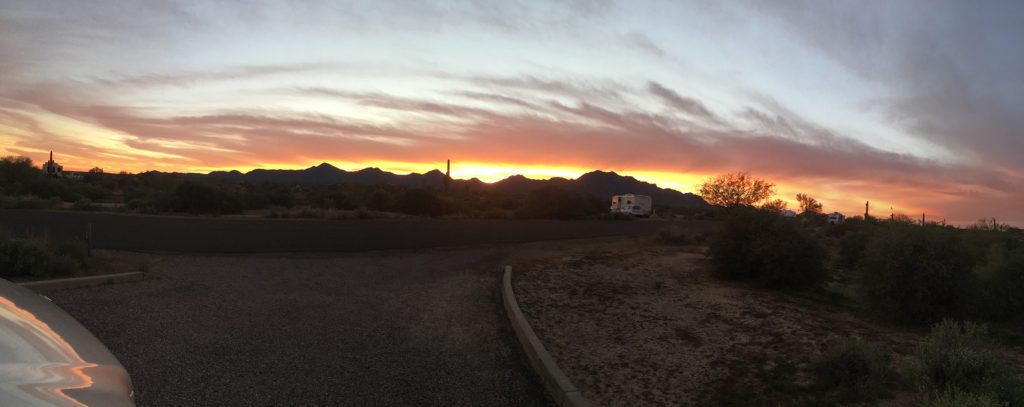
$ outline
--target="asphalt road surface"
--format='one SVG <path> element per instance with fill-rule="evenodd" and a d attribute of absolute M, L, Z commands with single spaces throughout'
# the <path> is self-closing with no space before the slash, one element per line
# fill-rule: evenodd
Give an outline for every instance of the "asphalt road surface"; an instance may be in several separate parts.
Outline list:
<path fill-rule="evenodd" d="M 304 220 L 248 219 L 148 216 L 59 211 L 0 210 L 0 226 L 19 232 L 63 238 L 85 238 L 91 232 L 93 247 L 123 250 L 204 253 L 263 253 L 332 252 L 462 246 L 467 245 L 520 243 L 543 240 L 572 239 L 651 233 L 673 224 L 693 228 L 709 228 L 714 223 L 706 221 L 563 221 L 541 220 L 426 220 L 413 219 L 391 220 Z"/>
<path fill-rule="evenodd" d="M 46 292 L 51 299 L 81 322 L 112 350 L 133 377 L 139 406 L 549 406 L 543 387 L 528 366 L 501 307 L 498 282 L 501 260 L 510 249 L 491 247 L 295 257 L 159 255 L 129 254 L 158 260 L 143 282 Z"/>

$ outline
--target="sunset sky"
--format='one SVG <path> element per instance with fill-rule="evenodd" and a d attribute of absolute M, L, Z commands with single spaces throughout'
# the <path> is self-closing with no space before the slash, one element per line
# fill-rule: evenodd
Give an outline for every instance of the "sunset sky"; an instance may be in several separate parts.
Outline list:
<path fill-rule="evenodd" d="M 25 155 L 42 164 L 51 149 L 68 169 L 207 171 L 217 169 L 304 168 L 326 161 L 346 170 L 374 166 L 397 172 L 425 172 L 453 159 L 453 176 L 494 181 L 513 174 L 574 177 L 594 169 L 609 170 L 690 192 L 708 175 L 742 170 L 778 183 L 779 197 L 791 201 L 798 191 L 820 198 L 827 210 L 859 215 L 868 199 L 876 216 L 888 216 L 890 211 L 966 224 L 986 216 L 1024 226 L 1024 2 L 906 1 L 625 1 L 263 1 L 0 1 L 0 155 Z"/>

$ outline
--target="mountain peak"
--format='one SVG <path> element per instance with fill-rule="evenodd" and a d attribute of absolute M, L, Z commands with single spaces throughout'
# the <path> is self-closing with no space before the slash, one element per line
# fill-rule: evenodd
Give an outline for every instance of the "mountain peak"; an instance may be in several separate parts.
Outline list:
<path fill-rule="evenodd" d="M 338 169 L 338 168 L 326 162 L 324 162 L 314 167 L 310 167 L 310 169 L 322 169 L 320 170 L 327 169 Z"/>

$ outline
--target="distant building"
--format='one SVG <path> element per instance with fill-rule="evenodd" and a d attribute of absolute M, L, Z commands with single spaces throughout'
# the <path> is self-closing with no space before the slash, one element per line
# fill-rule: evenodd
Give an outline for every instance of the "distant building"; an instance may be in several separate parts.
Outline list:
<path fill-rule="evenodd" d="M 84 179 L 83 173 L 64 171 L 63 166 L 53 160 L 53 153 L 51 150 L 49 160 L 41 166 L 43 172 L 52 177 L 60 178 L 64 178 L 72 180 L 80 180 Z"/>
<path fill-rule="evenodd" d="M 790 218 L 794 218 L 798 215 L 795 211 L 786 209 L 781 212 L 781 215 L 784 217 Z"/>
<path fill-rule="evenodd" d="M 832 212 L 834 213 L 829 214 L 827 219 L 829 224 L 837 224 L 841 223 L 845 221 L 845 217 L 843 214 L 836 212 Z"/>
<path fill-rule="evenodd" d="M 53 153 L 51 150 L 49 160 L 42 165 L 42 170 L 48 175 L 55 177 L 64 177 L 63 166 L 57 163 L 53 160 Z"/>

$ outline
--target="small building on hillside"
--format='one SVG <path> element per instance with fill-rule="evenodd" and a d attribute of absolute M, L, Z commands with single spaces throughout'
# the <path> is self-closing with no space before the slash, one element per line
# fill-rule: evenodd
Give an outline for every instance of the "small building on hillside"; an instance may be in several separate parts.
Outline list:
<path fill-rule="evenodd" d="M 57 163 L 53 160 L 53 153 L 51 150 L 50 156 L 48 161 L 42 165 L 43 172 L 50 176 L 57 177 L 64 177 L 63 166 Z"/>
<path fill-rule="evenodd" d="M 830 214 L 829 214 L 827 219 L 829 224 L 837 224 L 841 223 L 845 221 L 845 216 L 842 214 L 838 212 L 834 212 Z"/>

